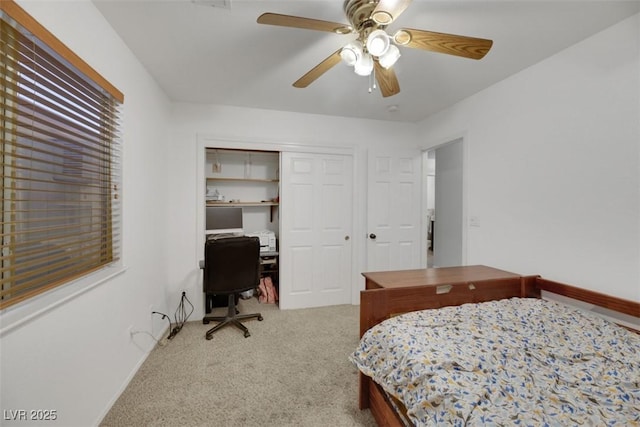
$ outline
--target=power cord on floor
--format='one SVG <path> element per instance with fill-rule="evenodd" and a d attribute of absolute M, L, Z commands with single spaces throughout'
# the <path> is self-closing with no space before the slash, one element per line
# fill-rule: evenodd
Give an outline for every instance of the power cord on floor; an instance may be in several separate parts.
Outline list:
<path fill-rule="evenodd" d="M 169 316 L 161 312 L 153 311 L 152 314 L 156 314 L 162 316 L 162 319 L 167 319 L 169 323 L 169 334 L 167 338 L 169 341 L 178 334 L 194 310 L 194 306 L 189 300 L 186 295 L 186 292 L 183 291 L 182 293 L 180 302 L 178 306 L 174 315 L 175 323 L 173 327 Z M 185 303 L 190 306 L 190 310 L 187 314 Z"/>
<path fill-rule="evenodd" d="M 155 314 L 160 315 L 163 320 L 166 319 L 169 323 L 169 330 L 171 330 L 171 321 L 169 316 L 163 313 L 155 311 L 152 311 L 152 314 Z M 159 342 L 163 340 L 160 340 L 160 341 L 156 340 L 157 341 Z M 153 336 L 150 334 L 149 334 L 149 335 Z"/>
<path fill-rule="evenodd" d="M 174 315 L 175 321 L 175 326 L 171 330 L 169 334 L 168 339 L 172 339 L 182 328 L 194 310 L 194 306 L 191 303 L 186 296 L 186 292 L 183 291 L 180 302 L 178 306 Z M 185 302 L 190 306 L 190 310 L 188 314 L 186 310 Z"/>
<path fill-rule="evenodd" d="M 138 334 L 143 334 L 147 335 L 160 346 L 165 346 L 167 343 L 167 339 L 163 338 L 159 340 L 153 336 L 154 335 L 147 331 L 142 331 L 130 330 L 131 337 L 132 336 Z M 158 313 L 156 314 L 160 314 L 162 313 Z"/>

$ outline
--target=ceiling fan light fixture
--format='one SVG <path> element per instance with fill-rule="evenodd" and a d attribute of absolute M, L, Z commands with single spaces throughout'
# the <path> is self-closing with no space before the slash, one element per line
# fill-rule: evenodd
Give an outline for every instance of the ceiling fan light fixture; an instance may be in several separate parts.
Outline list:
<path fill-rule="evenodd" d="M 364 53 L 359 59 L 356 63 L 354 67 L 354 72 L 361 76 L 369 76 L 373 70 L 373 59 L 371 55 Z"/>
<path fill-rule="evenodd" d="M 390 45 L 389 48 L 385 54 L 379 57 L 378 62 L 383 68 L 387 69 L 393 66 L 399 58 L 401 54 L 398 48 L 394 45 Z"/>
<path fill-rule="evenodd" d="M 371 15 L 371 19 L 376 23 L 380 25 L 386 25 L 390 24 L 393 20 L 393 17 L 389 12 L 382 10 L 378 11 L 376 11 Z"/>
<path fill-rule="evenodd" d="M 363 50 L 362 43 L 356 40 L 344 46 L 340 52 L 340 56 L 342 60 L 346 65 L 350 66 L 354 66 L 363 55 Z"/>
<path fill-rule="evenodd" d="M 399 45 L 407 45 L 411 40 L 411 35 L 407 30 L 401 29 L 396 32 L 393 37 L 394 42 Z"/>
<path fill-rule="evenodd" d="M 379 57 L 385 54 L 389 48 L 390 44 L 390 38 L 384 30 L 379 29 L 371 32 L 367 38 L 366 44 L 367 50 L 370 54 L 374 56 Z"/>

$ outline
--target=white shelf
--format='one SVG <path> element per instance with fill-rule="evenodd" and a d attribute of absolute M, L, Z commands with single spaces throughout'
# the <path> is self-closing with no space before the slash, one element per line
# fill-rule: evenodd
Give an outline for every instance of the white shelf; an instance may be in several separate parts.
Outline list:
<path fill-rule="evenodd" d="M 237 182 L 241 182 L 264 183 L 277 183 L 280 181 L 276 179 L 267 179 L 247 178 L 243 178 L 223 177 L 206 177 L 207 181 L 216 181 Z"/>
<path fill-rule="evenodd" d="M 207 152 L 205 180 L 206 191 L 210 198 L 216 192 L 224 197 L 224 201 L 206 200 L 206 206 L 225 207 L 244 207 L 248 208 L 244 219 L 250 219 L 250 229 L 263 229 L 274 228 L 272 224 L 277 215 L 279 204 L 277 200 L 279 192 L 279 153 L 259 151 L 214 149 L 210 148 Z M 263 209 L 267 216 L 263 215 Z M 262 220 L 266 220 L 262 226 Z"/>
<path fill-rule="evenodd" d="M 277 202 L 270 202 L 272 201 L 266 202 L 229 202 L 207 201 L 206 204 L 208 206 L 238 206 L 242 207 L 244 206 L 248 207 L 253 206 L 277 206 L 280 204 Z"/>

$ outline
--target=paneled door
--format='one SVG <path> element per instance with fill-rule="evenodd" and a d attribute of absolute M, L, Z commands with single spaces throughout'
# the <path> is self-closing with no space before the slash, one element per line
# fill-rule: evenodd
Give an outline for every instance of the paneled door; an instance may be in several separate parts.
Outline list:
<path fill-rule="evenodd" d="M 336 154 L 293 153 L 283 152 L 281 159 L 281 217 L 280 240 L 280 309 L 290 309 L 351 303 L 352 252 L 351 235 L 352 231 L 353 187 L 352 156 Z"/>
<path fill-rule="evenodd" d="M 423 268 L 426 264 L 426 254 L 422 254 L 422 243 L 426 236 L 422 236 L 421 217 L 421 154 L 419 150 L 396 150 L 392 152 L 370 151 L 368 158 L 367 267 L 367 271 L 380 271 Z"/>

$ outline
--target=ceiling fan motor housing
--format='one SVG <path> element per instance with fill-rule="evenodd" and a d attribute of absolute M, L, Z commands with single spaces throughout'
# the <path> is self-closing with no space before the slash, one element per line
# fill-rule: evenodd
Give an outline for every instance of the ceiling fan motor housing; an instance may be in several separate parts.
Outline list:
<path fill-rule="evenodd" d="M 385 25 L 380 25 L 374 21 L 371 17 L 379 1 L 377 0 L 346 0 L 344 3 L 344 10 L 347 18 L 356 32 L 360 34 L 360 38 L 366 39 L 369 33 L 377 29 L 384 29 Z"/>

